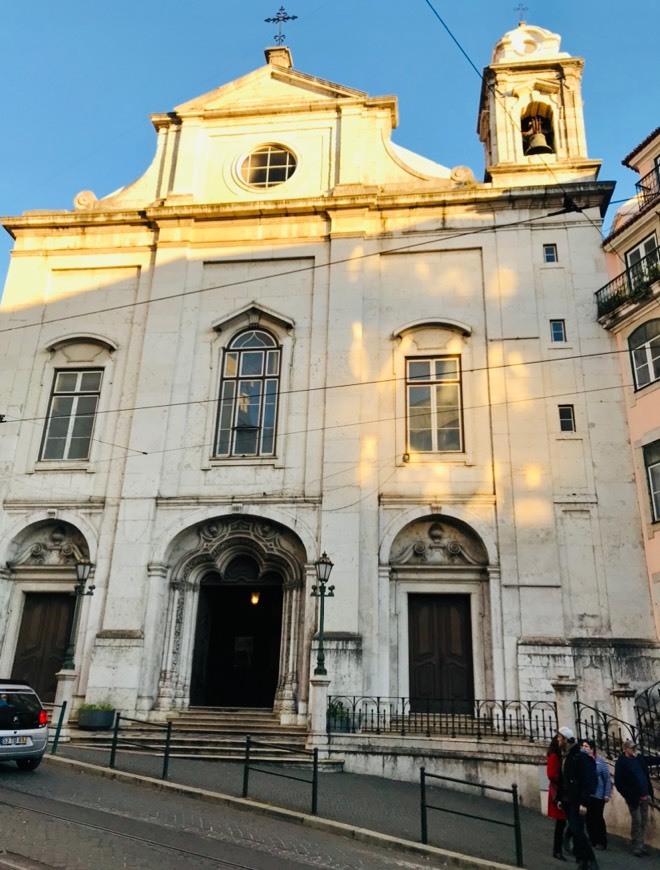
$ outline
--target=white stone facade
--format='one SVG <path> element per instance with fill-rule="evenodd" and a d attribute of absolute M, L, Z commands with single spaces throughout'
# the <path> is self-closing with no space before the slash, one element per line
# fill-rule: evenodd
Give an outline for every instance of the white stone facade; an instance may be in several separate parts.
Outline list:
<path fill-rule="evenodd" d="M 30 667 L 32 647 L 47 672 L 50 648 L 38 626 L 57 610 L 65 637 L 75 562 L 85 555 L 93 564 L 94 594 L 80 598 L 73 695 L 75 701 L 110 699 L 122 710 L 160 717 L 193 704 L 275 707 L 284 722 L 305 721 L 316 645 L 315 561 L 324 550 L 333 558 L 335 595 L 325 601 L 325 652 L 331 694 L 553 699 L 552 680 L 565 673 L 585 688 L 588 702 L 607 701 L 614 683 L 649 684 L 657 651 L 620 374 L 612 337 L 596 321 L 593 294 L 606 280 L 598 229 L 613 186 L 596 181 L 598 162 L 587 158 L 580 98 L 581 63 L 558 51 L 558 36 L 530 27 L 539 54 L 499 55 L 490 70 L 497 80 L 504 62 L 528 95 L 542 92 L 563 122 L 546 138 L 553 152 L 526 155 L 518 109 L 503 111 L 490 90 L 481 99 L 479 131 L 487 147 L 487 181 L 480 183 L 465 166 L 450 170 L 392 144 L 397 103 L 294 71 L 287 48 L 272 49 L 260 70 L 152 119 L 158 134 L 156 157 L 142 179 L 101 200 L 83 191 L 71 212 L 30 212 L 3 222 L 17 240 L 2 303 L 0 554 L 9 567 L 0 574 L 0 673 Z M 549 69 L 564 68 L 572 92 L 569 112 L 551 85 L 541 85 Z M 241 594 L 260 589 L 265 621 L 251 628 Z M 232 365 L 257 365 L 257 342 L 266 368 L 240 379 Z M 256 672 L 267 686 L 246 688 Z M 236 414 L 223 430 L 222 407 Z M 425 645 L 441 644 L 443 660 Z"/>

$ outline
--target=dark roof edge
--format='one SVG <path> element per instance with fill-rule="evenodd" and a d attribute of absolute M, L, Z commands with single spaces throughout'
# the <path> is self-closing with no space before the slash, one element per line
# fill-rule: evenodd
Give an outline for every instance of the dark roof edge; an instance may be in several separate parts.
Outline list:
<path fill-rule="evenodd" d="M 636 156 L 639 152 L 657 136 L 660 135 L 660 127 L 657 127 L 622 160 L 622 164 L 630 169 L 630 160 Z"/>

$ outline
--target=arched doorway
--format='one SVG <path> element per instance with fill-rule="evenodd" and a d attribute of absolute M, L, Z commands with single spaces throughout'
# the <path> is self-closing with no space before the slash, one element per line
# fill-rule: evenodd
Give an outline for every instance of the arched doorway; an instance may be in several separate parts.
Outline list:
<path fill-rule="evenodd" d="M 76 582 L 75 566 L 78 561 L 89 558 L 89 549 L 83 533 L 66 521 L 43 520 L 25 527 L 14 539 L 8 550 L 8 572 L 6 581 L 9 585 L 9 607 L 0 620 L 0 635 L 3 639 L 2 660 L 10 678 L 28 681 L 44 702 L 54 702 L 57 684 L 56 674 L 61 669 L 71 637 L 75 600 L 74 589 Z M 78 661 L 84 653 L 83 649 L 78 651 Z"/>
<path fill-rule="evenodd" d="M 256 560 L 249 556 L 237 556 L 230 562 L 222 575 L 216 572 L 206 574 L 200 584 L 192 668 L 190 701 L 192 705 L 227 707 L 272 707 L 278 682 L 283 600 L 282 577 L 273 571 L 261 575 Z"/>
<path fill-rule="evenodd" d="M 457 519 L 437 516 L 415 521 L 400 531 L 392 544 L 390 577 L 393 582 L 392 606 L 399 619 L 399 654 L 397 682 L 399 693 L 411 698 L 411 710 L 439 712 L 470 710 L 474 702 L 476 686 L 482 691 L 489 680 L 489 668 L 485 651 L 489 645 L 490 625 L 487 596 L 484 591 L 487 579 L 487 553 L 482 541 L 470 527 Z"/>
<path fill-rule="evenodd" d="M 270 707 L 283 718 L 298 715 L 301 685 L 306 676 L 304 610 L 301 598 L 305 573 L 308 568 L 305 548 L 296 533 L 275 521 L 246 515 L 217 517 L 182 530 L 169 545 L 172 562 L 161 673 L 156 708 L 161 711 L 198 706 Z M 260 597 L 252 604 L 253 592 Z"/>

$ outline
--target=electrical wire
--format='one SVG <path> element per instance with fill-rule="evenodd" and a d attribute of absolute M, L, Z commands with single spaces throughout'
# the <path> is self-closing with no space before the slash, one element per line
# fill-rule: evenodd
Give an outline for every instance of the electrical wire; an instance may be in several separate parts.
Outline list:
<path fill-rule="evenodd" d="M 318 270 L 400 252 L 428 245 L 434 241 L 444 242 L 489 232 L 498 232 L 536 222 L 554 216 L 550 214 L 544 214 L 499 225 L 489 226 L 447 234 L 447 231 L 423 233 L 427 237 L 420 241 L 390 248 L 351 255 L 322 263 L 316 263 L 264 276 L 259 276 L 207 287 L 191 288 L 184 291 L 143 300 L 133 301 L 114 306 L 79 313 L 71 312 L 59 317 L 46 318 L 30 323 L 0 328 L 0 334 L 37 327 L 53 323 L 72 320 L 76 318 L 109 313 L 130 308 L 141 307 L 193 296 L 213 291 L 231 289 L 236 287 Z M 301 254 L 287 259 L 311 259 L 312 257 Z M 388 241 L 381 236 L 372 238 L 373 242 Z M 254 262 L 270 262 L 266 258 Z M 216 263 L 222 266 L 222 260 Z"/>
<path fill-rule="evenodd" d="M 513 117 L 494 85 L 487 81 L 483 73 L 476 66 L 463 47 L 430 0 L 423 0 L 444 28 L 469 64 L 478 76 L 480 80 L 498 102 L 516 130 L 522 134 L 520 123 Z M 572 205 L 570 209 L 582 213 L 595 229 L 603 241 L 604 235 L 602 229 L 582 208 L 577 207 L 569 193 L 554 171 L 540 153 L 541 161 L 545 168 L 565 194 L 567 204 Z M 625 260 L 619 252 L 614 252 L 625 265 Z"/>

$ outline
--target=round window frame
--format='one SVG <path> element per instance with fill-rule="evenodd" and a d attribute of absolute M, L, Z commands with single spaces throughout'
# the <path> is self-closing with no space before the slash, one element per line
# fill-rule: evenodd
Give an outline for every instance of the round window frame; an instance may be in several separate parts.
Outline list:
<path fill-rule="evenodd" d="M 234 179 L 244 190 L 252 192 L 258 192 L 267 194 L 288 183 L 300 168 L 300 156 L 295 149 L 280 142 L 272 141 L 261 143 L 242 153 L 234 165 Z M 295 162 L 295 165 L 290 175 L 283 181 L 267 186 L 255 185 L 248 182 L 243 178 L 242 169 L 246 161 L 254 154 L 260 150 L 268 147 L 277 148 L 290 154 Z"/>

